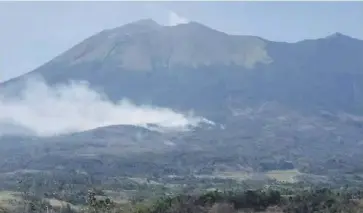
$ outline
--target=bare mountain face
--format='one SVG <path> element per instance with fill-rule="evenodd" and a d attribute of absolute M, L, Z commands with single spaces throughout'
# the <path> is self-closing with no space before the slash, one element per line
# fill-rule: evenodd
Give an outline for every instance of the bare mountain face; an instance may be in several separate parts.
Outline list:
<path fill-rule="evenodd" d="M 0 85 L 1 89 L 21 87 L 27 78 L 40 75 L 51 85 L 81 80 L 88 81 L 93 88 L 103 91 L 111 100 L 116 101 L 127 98 L 139 104 L 151 104 L 183 111 L 193 110 L 198 114 L 216 122 L 217 126 L 196 128 L 190 132 L 166 134 L 158 133 L 140 128 L 113 127 L 48 139 L 38 139 L 42 141 L 55 141 L 57 145 L 51 145 L 48 149 L 49 155 L 41 156 L 37 162 L 49 162 L 48 169 L 62 161 L 48 157 L 57 156 L 65 160 L 70 155 L 75 155 L 70 161 L 75 162 L 78 154 L 118 154 L 124 150 L 128 153 L 139 148 L 139 152 L 153 153 L 152 158 L 134 157 L 136 161 L 145 160 L 145 168 L 154 168 L 156 163 L 150 166 L 150 162 L 160 161 L 160 166 L 167 162 L 176 163 L 182 168 L 198 169 L 203 170 L 208 162 L 208 169 L 212 170 L 219 166 L 223 167 L 236 168 L 240 165 L 257 170 L 262 168 L 265 162 L 269 165 L 286 160 L 293 163 L 296 168 L 310 172 L 321 172 L 320 166 L 336 169 L 343 167 L 335 161 L 330 163 L 329 159 L 341 159 L 347 172 L 360 168 L 361 144 L 363 120 L 359 115 L 363 115 L 363 41 L 337 33 L 324 38 L 290 43 L 268 41 L 254 36 L 229 35 L 209 28 L 201 24 L 193 22 L 170 27 L 161 26 L 151 20 L 142 20 L 117 28 L 103 31 L 89 38 L 30 73 L 11 80 Z M 142 135 L 141 140 L 134 135 Z M 14 144 L 9 138 L 9 146 Z M 35 163 L 34 168 L 42 167 Z M 277 164 L 271 168 L 279 169 Z M 14 168 L 8 165 L 3 168 Z"/>
<path fill-rule="evenodd" d="M 224 33 L 213 30 L 197 23 L 192 23 L 180 25 L 173 27 L 163 27 L 150 20 L 144 20 L 115 29 L 104 31 L 88 39 L 55 59 L 55 62 L 73 65 L 95 62 L 102 63 L 103 65 L 110 64 L 122 70 L 146 72 L 156 70 L 166 69 L 170 70 L 178 67 L 197 68 L 202 66 L 223 65 L 230 65 L 232 64 L 248 68 L 252 68 L 258 63 L 268 63 L 270 59 L 265 50 L 265 42 L 257 38 L 248 38 L 237 36 L 230 36 Z"/>
<path fill-rule="evenodd" d="M 170 27 L 161 26 L 151 20 L 141 20 L 115 29 L 105 30 L 89 38 L 37 69 L 25 75 L 7 82 L 2 86 L 11 85 L 32 75 L 42 75 L 50 85 L 75 80 L 86 80 L 95 88 L 101 89 L 114 101 L 126 96 L 138 103 L 149 103 L 185 110 L 193 109 L 214 114 L 225 110 L 233 104 L 261 104 L 267 101 L 277 101 L 287 105 L 304 109 L 326 109 L 339 111 L 360 112 L 363 106 L 363 42 L 338 33 L 324 38 L 293 43 L 272 42 L 257 37 L 249 36 L 228 35 L 194 22 Z"/>
<path fill-rule="evenodd" d="M 338 33 L 324 38 L 291 43 L 274 42 L 251 36 L 230 35 L 217 31 L 195 22 L 170 27 L 162 26 L 151 20 L 142 20 L 109 30 L 105 30 L 89 38 L 37 69 L 23 76 L 6 82 L 2 86 L 11 85 L 33 75 L 42 75 L 49 84 L 56 84 L 74 80 L 86 80 L 95 88 L 102 89 L 113 101 L 126 97 L 138 103 L 151 103 L 155 105 L 170 107 L 181 110 L 193 110 L 208 115 L 230 112 L 230 108 L 248 104 L 262 104 L 267 101 L 277 101 L 286 105 L 306 110 L 317 109 L 361 113 L 363 108 L 363 42 Z"/>
<path fill-rule="evenodd" d="M 126 97 L 139 103 L 149 103 L 185 110 L 193 109 L 210 114 L 227 110 L 233 104 L 261 104 L 267 101 L 277 101 L 284 104 L 304 109 L 323 109 L 354 112 L 361 112 L 363 108 L 363 42 L 338 33 L 321 39 L 289 43 L 272 42 L 257 37 L 232 35 L 217 31 L 195 22 L 170 27 L 162 26 L 151 20 L 142 20 L 109 30 L 105 30 L 85 40 L 34 71 L 5 83 L 4 85 L 10 85 L 32 75 L 42 75 L 51 85 L 72 80 L 87 80 L 93 87 L 101 89 L 114 101 Z"/>

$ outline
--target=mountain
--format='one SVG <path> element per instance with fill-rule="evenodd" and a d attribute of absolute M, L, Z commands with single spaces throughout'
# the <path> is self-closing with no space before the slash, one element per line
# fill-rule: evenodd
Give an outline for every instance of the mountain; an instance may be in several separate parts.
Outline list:
<path fill-rule="evenodd" d="M 276 184 L 270 178 L 292 181 L 302 180 L 301 186 L 324 183 L 331 186 L 360 188 L 363 184 L 363 130 L 363 41 L 338 33 L 319 39 L 304 40 L 294 43 L 276 42 L 253 36 L 229 35 L 195 22 L 173 26 L 161 26 L 151 19 L 137 21 L 114 29 L 105 30 L 92 36 L 38 68 L 24 75 L 0 84 L 0 116 L 0 132 L 0 189 L 10 191 L 25 190 L 29 187 L 42 197 L 84 204 L 84 198 L 90 187 L 103 189 L 107 193 L 117 194 L 118 199 L 144 197 L 145 189 L 165 195 L 165 187 L 175 190 L 198 191 L 202 189 L 261 186 L 260 181 L 272 187 Z M 87 89 L 87 85 L 50 88 L 41 83 L 28 85 L 26 81 L 41 76 L 51 87 L 74 81 L 87 81 L 92 89 L 103 92 L 115 105 Z M 167 128 L 160 124 L 173 123 L 172 127 L 187 123 L 193 117 L 204 122 L 184 128 Z M 128 102 L 118 102 L 124 97 L 141 106 L 136 107 Z M 28 89 L 22 98 L 18 98 L 24 88 Z"/>
<path fill-rule="evenodd" d="M 71 80 L 87 80 L 93 88 L 104 91 L 113 101 L 126 97 L 139 104 L 152 103 L 153 105 L 164 106 L 183 111 L 194 110 L 201 114 L 219 119 L 230 113 L 232 108 L 261 105 L 268 101 L 276 101 L 286 106 L 306 111 L 326 110 L 336 112 L 342 111 L 359 114 L 363 112 L 363 41 L 338 33 L 320 39 L 299 41 L 295 43 L 275 42 L 253 36 L 229 35 L 195 22 L 173 26 L 162 26 L 150 19 L 137 21 L 114 29 L 105 30 L 90 37 L 52 60 L 29 73 L 1 84 L 2 88 L 19 86 L 26 77 L 40 75 L 51 85 L 67 82 Z"/>
<path fill-rule="evenodd" d="M 361 145 L 363 121 L 363 41 L 338 33 L 320 39 L 306 40 L 294 43 L 276 42 L 252 36 L 229 35 L 195 22 L 173 26 L 162 26 L 151 20 L 141 20 L 114 29 L 106 30 L 92 36 L 38 68 L 24 75 L 6 82 L 0 85 L 2 91 L 12 90 L 7 95 L 16 95 L 30 77 L 42 76 L 49 85 L 56 85 L 78 80 L 87 81 L 91 87 L 106 94 L 110 100 L 116 102 L 123 98 L 127 98 L 138 104 L 150 104 L 184 112 L 192 110 L 199 116 L 203 116 L 217 124 L 197 127 L 185 132 L 161 132 L 151 128 L 123 126 L 105 127 L 84 132 L 48 138 L 33 138 L 29 144 L 44 144 L 32 148 L 32 152 L 11 143 L 16 139 L 0 139 L 14 150 L 20 150 L 20 157 L 29 155 L 38 159 L 32 168 L 42 168 L 48 161 L 47 168 L 52 168 L 64 161 L 69 163 L 79 161 L 84 163 L 84 155 L 92 153 L 100 158 L 105 155 L 116 161 L 117 157 L 137 153 L 127 160 L 126 171 L 135 161 L 145 166 L 145 171 L 152 172 L 150 168 L 160 168 L 165 162 L 169 162 L 167 170 L 178 167 L 187 173 L 193 170 L 204 170 L 206 161 L 215 162 L 208 166 L 211 171 L 219 166 L 237 169 L 241 166 L 255 170 L 270 168 L 279 168 L 279 162 L 290 161 L 297 169 L 318 173 L 323 170 L 318 166 L 326 165 L 333 169 L 342 168 L 351 171 L 351 165 L 360 165 Z M 343 166 L 329 160 L 339 158 L 348 164 Z M 46 146 L 50 154 L 38 155 Z M 2 168 L 16 168 L 12 163 L 8 163 Z"/>

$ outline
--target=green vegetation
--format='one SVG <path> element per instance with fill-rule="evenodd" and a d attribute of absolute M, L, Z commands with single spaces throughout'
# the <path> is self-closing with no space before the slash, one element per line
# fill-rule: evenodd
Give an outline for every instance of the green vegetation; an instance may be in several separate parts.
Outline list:
<path fill-rule="evenodd" d="M 296 188 L 288 190 L 267 189 L 236 191 L 213 191 L 196 194 L 183 194 L 164 196 L 157 199 L 152 198 L 142 201 L 131 201 L 127 203 L 118 203 L 106 196 L 97 196 L 96 191 L 90 190 L 85 197 L 85 205 L 77 207 L 68 203 L 60 206 L 54 207 L 44 200 L 31 197 L 24 198 L 23 204 L 16 208 L 3 212 L 32 212 L 43 213 L 50 211 L 64 213 L 103 213 L 107 212 L 120 213 L 202 213 L 210 213 L 259 212 L 289 212 L 287 213 L 334 212 L 348 212 L 357 213 L 363 211 L 363 207 L 360 204 L 363 192 L 358 190 L 352 190 L 342 189 L 338 190 L 323 188 L 310 188 L 308 189 Z"/>

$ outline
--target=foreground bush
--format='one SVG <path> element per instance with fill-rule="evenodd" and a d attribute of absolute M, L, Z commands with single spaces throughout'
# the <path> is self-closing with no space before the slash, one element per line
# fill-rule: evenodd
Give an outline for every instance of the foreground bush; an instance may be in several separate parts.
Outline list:
<path fill-rule="evenodd" d="M 86 198 L 87 206 L 82 209 L 73 209 L 68 205 L 59 209 L 51 209 L 47 203 L 34 200 L 26 205 L 32 207 L 23 209 L 21 213 L 35 212 L 39 213 L 44 212 L 48 212 L 73 213 L 79 212 L 86 213 L 238 213 L 256 212 L 295 213 L 315 213 L 319 212 L 326 213 L 354 213 L 363 212 L 359 204 L 362 193 L 358 191 L 353 192 L 335 191 L 327 189 L 317 189 L 313 190 L 305 190 L 286 195 L 281 195 L 280 191 L 276 190 L 250 190 L 239 192 L 225 192 L 215 191 L 197 195 L 189 195 L 185 194 L 174 196 L 166 196 L 151 202 L 146 201 L 124 205 L 116 204 L 110 198 L 100 199 L 96 199 L 95 193 L 90 192 Z"/>

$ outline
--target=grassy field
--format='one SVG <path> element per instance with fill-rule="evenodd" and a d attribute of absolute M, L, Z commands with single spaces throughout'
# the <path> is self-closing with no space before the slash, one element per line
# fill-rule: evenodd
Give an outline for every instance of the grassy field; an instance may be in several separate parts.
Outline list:
<path fill-rule="evenodd" d="M 242 181 L 250 179 L 255 179 L 253 180 L 267 178 L 276 180 L 276 181 L 292 183 L 296 181 L 295 178 L 296 177 L 301 174 L 299 171 L 294 169 L 295 170 L 274 170 L 263 173 L 250 173 L 242 171 L 242 172 L 238 171 L 228 172 L 223 172 L 215 174 L 214 177 L 229 179 L 233 179 L 238 181 Z"/>
<path fill-rule="evenodd" d="M 215 177 L 229 179 L 233 179 L 238 181 L 242 181 L 252 178 L 252 174 L 251 173 L 235 171 L 236 172 L 225 172 L 217 173 L 215 176 Z"/>
<path fill-rule="evenodd" d="M 10 209 L 17 205 L 21 200 L 20 194 L 18 192 L 8 191 L 0 191 L 0 206 L 6 208 L 6 209 Z"/>
<path fill-rule="evenodd" d="M 295 170 L 273 170 L 265 173 L 266 176 L 272 179 L 274 179 L 278 181 L 283 182 L 293 183 L 296 181 L 295 178 L 297 176 L 301 174 L 299 171 L 294 169 Z"/>

